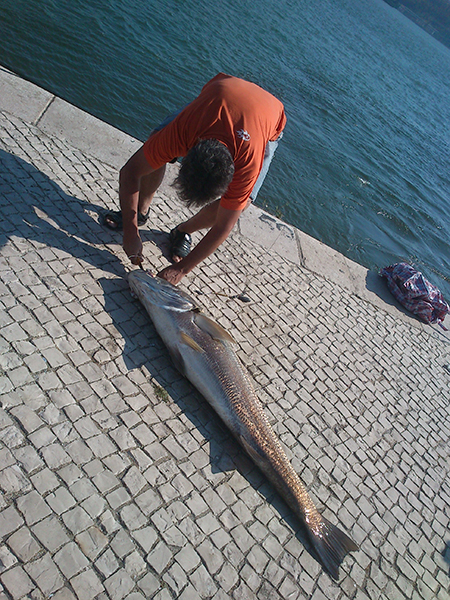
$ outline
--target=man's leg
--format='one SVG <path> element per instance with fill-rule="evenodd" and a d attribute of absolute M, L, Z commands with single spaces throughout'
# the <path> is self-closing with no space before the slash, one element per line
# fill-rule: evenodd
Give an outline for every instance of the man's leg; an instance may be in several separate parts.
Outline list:
<path fill-rule="evenodd" d="M 138 210 L 143 215 L 147 215 L 148 212 L 155 193 L 161 184 L 163 180 L 166 168 L 166 164 L 146 176 L 141 177 L 139 189 L 139 201 Z"/>
<path fill-rule="evenodd" d="M 209 229 L 215 224 L 217 216 L 220 200 L 216 200 L 202 208 L 198 213 L 186 221 L 182 223 L 171 232 L 172 252 L 172 261 L 178 262 L 189 253 L 191 244 L 191 234 L 202 229 Z"/>
<path fill-rule="evenodd" d="M 279 143 L 284 135 L 282 131 L 276 140 L 267 142 L 264 156 L 262 168 L 254 187 L 250 195 L 250 202 L 253 202 L 256 198 L 261 187 L 267 174 L 272 160 Z"/>

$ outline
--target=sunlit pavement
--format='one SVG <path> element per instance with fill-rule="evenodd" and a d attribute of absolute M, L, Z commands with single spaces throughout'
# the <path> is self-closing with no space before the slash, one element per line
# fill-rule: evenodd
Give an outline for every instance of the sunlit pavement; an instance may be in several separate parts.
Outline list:
<path fill-rule="evenodd" d="M 383 280 L 257 208 L 250 208 L 223 247 L 179 285 L 236 338 L 240 357 L 250 372 L 271 422 L 319 509 L 358 543 L 360 550 L 344 559 L 339 582 L 333 582 L 316 560 L 303 528 L 193 387 L 177 373 L 144 308 L 130 295 L 125 278 L 131 268 L 121 247 L 121 235 L 100 225 L 105 210 L 117 207 L 118 169 L 139 146 L 139 142 L 6 71 L 0 70 L 1 141 L 0 146 L 0 490 L 0 600 L 25 598 L 61 600 L 276 599 L 449 599 L 450 582 L 450 482 L 450 351 L 448 331 L 423 325 L 403 312 L 390 297 Z M 153 206 L 150 223 L 142 229 L 146 268 L 156 271 L 167 265 L 168 231 L 187 216 L 170 186 L 177 166 L 172 166 Z"/>

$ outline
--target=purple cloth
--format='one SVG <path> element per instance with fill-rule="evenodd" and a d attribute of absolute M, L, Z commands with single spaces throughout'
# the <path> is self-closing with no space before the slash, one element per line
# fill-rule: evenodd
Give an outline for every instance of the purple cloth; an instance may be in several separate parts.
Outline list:
<path fill-rule="evenodd" d="M 388 286 L 390 290 L 397 300 L 407 309 L 417 316 L 423 321 L 427 323 L 438 323 L 442 322 L 450 311 L 450 307 L 445 301 L 440 290 L 428 281 L 422 274 L 407 263 L 398 263 L 384 268 L 380 272 L 381 276 L 386 277 Z"/>

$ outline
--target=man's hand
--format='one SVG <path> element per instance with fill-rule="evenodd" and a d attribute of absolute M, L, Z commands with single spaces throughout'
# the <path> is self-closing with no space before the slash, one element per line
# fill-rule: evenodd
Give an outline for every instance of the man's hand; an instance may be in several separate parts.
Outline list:
<path fill-rule="evenodd" d="M 176 286 L 187 273 L 182 272 L 178 265 L 170 265 L 158 273 L 157 276 L 162 278 Z"/>
<path fill-rule="evenodd" d="M 123 239 L 123 248 L 127 255 L 130 259 L 132 264 L 136 265 L 140 265 L 143 259 L 143 245 L 140 237 L 138 232 L 124 232 Z"/>

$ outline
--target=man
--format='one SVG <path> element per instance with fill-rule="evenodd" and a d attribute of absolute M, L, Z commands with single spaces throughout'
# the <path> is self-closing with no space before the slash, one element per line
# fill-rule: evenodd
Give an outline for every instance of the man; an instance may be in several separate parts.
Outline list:
<path fill-rule="evenodd" d="M 167 119 L 150 136 L 141 149 L 136 152 L 120 171 L 119 192 L 121 212 L 107 213 L 104 224 L 112 228 L 123 228 L 123 248 L 134 265 L 141 264 L 143 247 L 137 226 L 146 222 L 153 196 L 163 180 L 166 164 L 182 157 L 181 167 L 174 184 L 181 199 L 189 205 L 202 207 L 198 213 L 172 230 L 170 236 L 173 264 L 159 272 L 159 276 L 176 285 L 189 272 L 217 249 L 231 232 L 241 213 L 256 197 L 286 122 L 284 107 L 279 100 L 255 84 L 221 73 L 205 85 L 199 96 L 176 115 Z M 202 229 L 209 229 L 202 240 L 191 250 L 191 234 Z"/>

